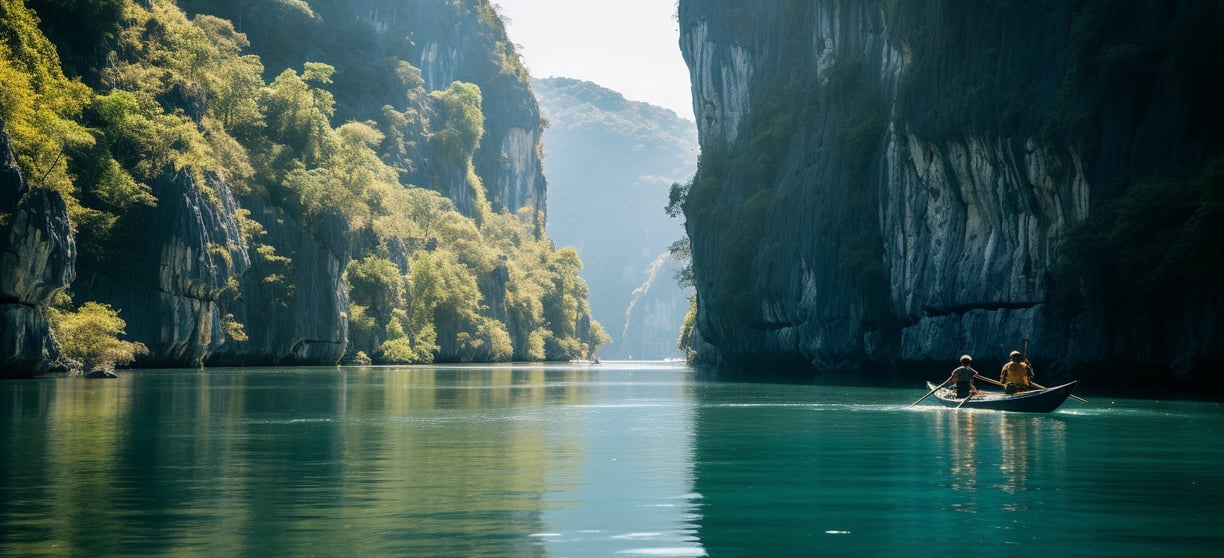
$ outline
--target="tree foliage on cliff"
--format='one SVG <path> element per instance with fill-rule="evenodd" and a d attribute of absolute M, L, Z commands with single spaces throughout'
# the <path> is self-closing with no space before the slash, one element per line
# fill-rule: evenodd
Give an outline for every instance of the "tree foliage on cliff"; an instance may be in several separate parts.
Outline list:
<path fill-rule="evenodd" d="M 485 114 L 480 87 L 460 82 L 426 94 L 420 70 L 401 60 L 370 64 L 346 59 L 341 67 L 311 60 L 296 67 L 266 68 L 262 59 L 248 52 L 252 41 L 228 19 L 202 13 L 190 18 L 171 0 L 32 1 L 28 5 L 48 13 L 46 28 L 59 45 L 44 36 L 37 16 L 19 0 L 0 0 L 0 113 L 31 186 L 57 189 L 68 199 L 81 256 L 77 269 L 85 277 L 127 257 L 131 242 L 148 233 L 147 209 L 157 204 L 151 184 L 173 184 L 164 177 L 189 172 L 217 213 L 232 211 L 208 185 L 225 184 L 241 205 L 273 206 L 316 235 L 337 224 L 348 244 L 346 284 L 351 296 L 352 349 L 386 362 L 570 358 L 587 354 L 607 337 L 591 319 L 576 254 L 558 250 L 536 234 L 537 214 L 492 213 L 471 162 L 484 132 Z M 229 278 L 228 295 L 214 293 L 230 340 L 259 339 L 263 332 L 240 321 L 248 314 L 238 293 L 268 291 L 279 312 L 309 287 L 295 284 L 295 256 L 266 231 L 277 216 L 236 208 L 253 272 Z M 262 32 L 294 21 L 315 22 L 319 16 L 305 2 L 279 0 L 271 3 L 222 3 Z M 477 211 L 473 218 L 461 214 L 431 183 L 438 175 L 463 176 Z M 347 121 L 372 89 L 397 94 L 372 120 Z M 55 47 L 71 52 L 67 78 Z M 517 63 L 509 44 L 495 55 Z M 496 17 L 486 2 L 476 2 L 483 17 Z M 331 40 L 362 40 L 336 29 Z M 91 14 L 97 19 L 79 22 L 72 17 Z M 507 77 L 527 79 L 512 68 Z"/>
<path fill-rule="evenodd" d="M 115 366 L 129 364 L 138 356 L 149 353 L 145 344 L 119 339 L 125 332 L 126 322 L 119 317 L 119 312 L 108 305 L 95 302 L 87 302 L 75 310 L 65 311 L 53 310 L 50 317 L 53 328 L 66 356 L 81 363 L 84 372 L 115 370 Z"/>
<path fill-rule="evenodd" d="M 4 121 L 19 163 L 31 186 L 56 190 L 68 200 L 74 200 L 74 186 L 65 151 L 73 147 L 89 145 L 93 140 L 77 119 L 90 97 L 90 90 L 78 80 L 71 80 L 64 75 L 55 46 L 39 32 L 37 17 L 19 0 L 0 0 L 0 120 Z"/>
<path fill-rule="evenodd" d="M 1224 157 L 1216 157 L 1190 176 L 1141 179 L 1133 182 L 1123 195 L 1105 204 L 1067 232 L 1061 245 L 1061 259 L 1056 271 L 1063 285 L 1074 285 L 1084 278 L 1099 281 L 1118 299 L 1135 303 L 1165 299 L 1197 290 L 1224 287 Z"/>

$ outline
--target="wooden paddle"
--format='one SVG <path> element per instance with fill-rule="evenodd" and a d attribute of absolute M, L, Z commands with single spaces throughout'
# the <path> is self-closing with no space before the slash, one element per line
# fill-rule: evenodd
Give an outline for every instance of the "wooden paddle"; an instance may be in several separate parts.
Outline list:
<path fill-rule="evenodd" d="M 1090 404 L 1087 400 L 1073 394 L 1069 394 L 1070 397 L 1085 404 Z M 1032 385 L 1040 389 L 1050 389 L 1035 382 L 1032 382 Z"/>
<path fill-rule="evenodd" d="M 939 389 L 943 387 L 946 382 L 944 382 L 937 386 L 932 390 L 911 404 L 909 407 L 913 407 L 934 393 Z"/>
<path fill-rule="evenodd" d="M 990 383 L 999 387 L 1005 387 L 1005 385 L 999 382 L 979 374 L 975 374 L 974 378 Z"/>
<path fill-rule="evenodd" d="M 962 406 L 970 399 L 975 395 L 972 392 L 962 400 L 956 407 L 958 409 Z"/>
<path fill-rule="evenodd" d="M 1024 337 L 1024 353 L 1025 363 L 1031 367 L 1031 363 L 1029 363 L 1027 355 L 1028 353 L 1028 337 Z M 1070 397 L 1084 404 L 1090 404 L 1087 400 L 1073 394 L 1069 394 Z M 1042 389 L 1049 389 L 1035 382 L 1030 379 L 1030 383 L 1035 387 Z"/>

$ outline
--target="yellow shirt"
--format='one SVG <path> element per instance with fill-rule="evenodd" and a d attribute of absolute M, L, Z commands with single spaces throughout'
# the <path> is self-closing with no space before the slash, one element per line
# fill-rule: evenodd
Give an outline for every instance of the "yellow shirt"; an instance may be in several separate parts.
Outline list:
<path fill-rule="evenodd" d="M 1003 366 L 1000 382 L 1004 384 L 1014 383 L 1026 386 L 1031 386 L 1031 382 L 1029 376 L 1029 368 L 1025 363 L 1015 362 L 1009 362 Z"/>

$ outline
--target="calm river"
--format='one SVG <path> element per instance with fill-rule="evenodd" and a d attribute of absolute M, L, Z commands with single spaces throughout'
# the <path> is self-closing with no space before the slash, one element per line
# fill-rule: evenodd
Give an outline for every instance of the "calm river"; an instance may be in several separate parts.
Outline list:
<path fill-rule="evenodd" d="M 1093 399 L 1089 406 L 1070 400 L 1054 414 L 1032 415 L 955 410 L 926 404 L 908 408 L 925 390 L 708 382 L 681 364 L 617 362 L 593 366 L 545 365 L 168 370 L 128 371 L 115 381 L 62 377 L 0 383 L 0 556 L 573 556 L 814 556 L 819 555 L 1190 556 L 1224 551 L 1224 409 L 1219 403 Z"/>

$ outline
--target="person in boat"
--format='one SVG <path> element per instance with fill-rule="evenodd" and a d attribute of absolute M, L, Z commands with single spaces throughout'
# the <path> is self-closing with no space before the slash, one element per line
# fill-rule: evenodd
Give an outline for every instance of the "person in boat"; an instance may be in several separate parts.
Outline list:
<path fill-rule="evenodd" d="M 953 370 L 951 376 L 941 385 L 947 385 L 954 382 L 956 386 L 956 398 L 966 398 L 977 392 L 972 380 L 979 374 L 971 366 L 972 360 L 971 356 L 966 354 L 960 357 L 961 366 Z"/>
<path fill-rule="evenodd" d="M 1003 366 L 999 382 L 1004 385 L 1005 392 L 1009 394 L 1030 390 L 1034 388 L 1032 381 L 1034 373 L 1025 356 L 1021 352 L 1014 350 L 1009 354 L 1009 361 Z"/>

